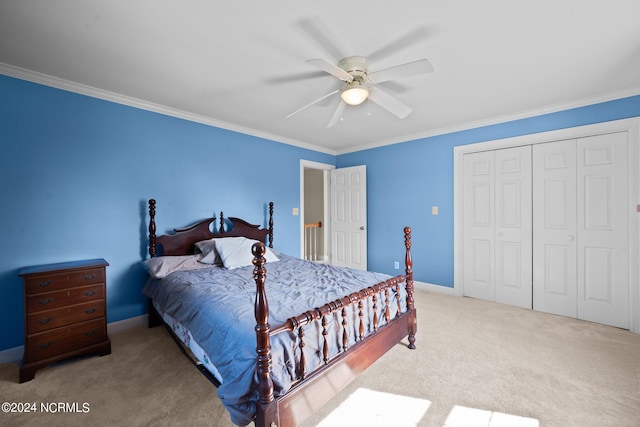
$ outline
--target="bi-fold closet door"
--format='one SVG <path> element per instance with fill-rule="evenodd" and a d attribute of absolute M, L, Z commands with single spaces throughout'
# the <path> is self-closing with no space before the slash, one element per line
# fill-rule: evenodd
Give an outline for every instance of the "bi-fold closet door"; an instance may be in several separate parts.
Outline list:
<path fill-rule="evenodd" d="M 628 133 L 620 132 L 537 145 L 533 146 L 533 213 L 533 308 L 537 310 L 601 323 L 629 329 L 629 208 Z"/>
<path fill-rule="evenodd" d="M 464 295 L 527 308 L 531 308 L 532 295 L 532 199 L 531 146 L 519 147 L 468 154 L 464 155 L 464 240 L 463 245 Z"/>
<path fill-rule="evenodd" d="M 628 136 L 626 132 L 615 133 L 469 154 L 464 154 L 464 240 L 463 245 L 464 295 L 480 298 L 625 328 L 629 328 L 628 297 L 629 293 L 628 166 Z"/>

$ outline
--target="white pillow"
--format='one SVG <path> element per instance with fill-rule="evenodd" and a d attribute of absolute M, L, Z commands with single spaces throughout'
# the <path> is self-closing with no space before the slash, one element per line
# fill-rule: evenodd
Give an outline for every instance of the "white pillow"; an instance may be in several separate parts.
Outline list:
<path fill-rule="evenodd" d="M 215 246 L 215 242 L 216 238 L 206 240 L 195 243 L 196 248 L 200 251 L 201 255 L 199 262 L 206 264 L 212 264 L 222 266 L 222 261 L 217 251 Z"/>
<path fill-rule="evenodd" d="M 199 262 L 200 255 L 188 255 L 186 256 L 169 256 L 155 257 L 144 261 L 143 263 L 150 276 L 154 278 L 163 278 L 174 271 L 185 270 L 207 267 L 211 266 Z"/>
<path fill-rule="evenodd" d="M 215 240 L 216 249 L 219 254 L 225 268 L 229 269 L 233 269 L 252 265 L 253 258 L 252 245 L 258 241 L 242 237 L 229 237 L 227 238 L 219 238 Z M 279 260 L 273 252 L 267 246 L 265 256 L 266 262 L 273 262 Z"/>

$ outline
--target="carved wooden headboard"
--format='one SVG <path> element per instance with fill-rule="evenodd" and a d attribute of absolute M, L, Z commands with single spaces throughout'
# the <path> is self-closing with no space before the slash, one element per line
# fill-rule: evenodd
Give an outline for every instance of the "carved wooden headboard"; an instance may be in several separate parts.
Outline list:
<path fill-rule="evenodd" d="M 216 217 L 206 218 L 188 227 L 175 229 L 173 234 L 164 234 L 156 237 L 156 225 L 155 221 L 156 209 L 156 203 L 155 199 L 148 200 L 150 220 L 149 225 L 149 255 L 153 257 L 160 255 L 194 255 L 194 243 L 213 238 L 236 237 L 245 237 L 267 243 L 268 236 L 268 246 L 273 248 L 273 202 L 269 202 L 269 217 L 267 230 L 257 225 L 251 224 L 239 218 L 230 217 L 226 220 L 231 224 L 231 228 L 227 231 L 225 219 L 222 212 L 220 213 L 219 226 L 217 231 L 211 232 L 212 223 L 216 221 Z"/>

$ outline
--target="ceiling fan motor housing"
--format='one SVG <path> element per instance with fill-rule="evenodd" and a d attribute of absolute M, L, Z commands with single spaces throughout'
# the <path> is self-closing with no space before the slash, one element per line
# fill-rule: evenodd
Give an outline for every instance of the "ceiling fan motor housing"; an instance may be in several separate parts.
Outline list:
<path fill-rule="evenodd" d="M 361 82 L 365 80 L 368 73 L 369 64 L 367 58 L 360 56 L 352 56 L 343 59 L 339 61 L 338 66 L 345 71 Z"/>

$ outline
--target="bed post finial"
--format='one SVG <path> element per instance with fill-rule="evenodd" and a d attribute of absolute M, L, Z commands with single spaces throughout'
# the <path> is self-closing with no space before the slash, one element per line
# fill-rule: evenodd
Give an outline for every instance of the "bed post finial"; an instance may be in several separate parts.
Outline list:
<path fill-rule="evenodd" d="M 149 246 L 148 250 L 150 257 L 156 257 L 156 230 L 155 217 L 156 209 L 155 211 L 156 203 L 156 199 L 149 199 L 148 203 L 149 209 L 150 220 L 148 229 L 149 233 Z"/>
<path fill-rule="evenodd" d="M 407 226 L 404 227 L 405 245 L 406 250 L 405 263 L 406 284 L 407 298 L 407 310 L 412 312 L 409 322 L 409 332 L 408 337 L 410 349 L 415 349 L 415 337 L 417 330 L 417 325 L 416 316 L 413 293 L 414 289 L 413 272 L 413 266 L 411 254 L 411 228 Z"/>
<path fill-rule="evenodd" d="M 220 213 L 220 221 L 219 228 L 218 232 L 221 234 L 224 233 L 224 216 L 222 210 Z"/>
<path fill-rule="evenodd" d="M 269 220 L 268 224 L 269 246 L 271 248 L 273 248 L 273 218 L 274 206 L 274 202 L 270 202 L 269 205 Z"/>

